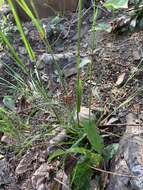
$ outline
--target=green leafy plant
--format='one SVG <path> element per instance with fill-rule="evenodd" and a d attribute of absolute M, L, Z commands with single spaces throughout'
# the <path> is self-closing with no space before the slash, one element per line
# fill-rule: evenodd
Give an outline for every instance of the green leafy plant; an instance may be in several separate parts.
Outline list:
<path fill-rule="evenodd" d="M 103 146 L 104 148 L 103 140 L 99 132 L 99 130 L 95 123 L 94 123 L 90 121 L 86 122 L 84 124 L 85 133 L 87 134 L 87 137 L 92 146 L 95 150 L 97 152 L 100 154 L 102 154 Z"/>
<path fill-rule="evenodd" d="M 59 102 L 55 103 L 54 99 L 45 87 L 40 75 L 36 67 L 33 70 L 25 66 L 22 60 L 7 37 L 0 28 L 0 36 L 5 44 L 9 49 L 10 54 L 26 77 L 24 78 L 9 66 L 4 63 L 2 63 L 6 69 L 6 73 L 10 75 L 14 79 L 16 83 L 13 83 L 0 77 L 0 82 L 3 86 L 13 90 L 17 94 L 21 94 L 32 99 L 32 107 L 31 116 L 35 111 L 36 106 L 36 111 L 41 109 L 39 104 L 34 105 L 34 103 L 39 97 L 42 101 L 43 105 L 55 116 L 56 122 L 66 130 L 68 140 L 61 142 L 61 147 L 52 153 L 49 158 L 49 161 L 62 157 L 66 158 L 67 155 L 71 155 L 76 160 L 76 164 L 72 169 L 70 176 L 70 184 L 72 189 L 75 190 L 90 189 L 90 182 L 94 172 L 92 168 L 94 166 L 99 167 L 104 158 L 107 159 L 111 159 L 118 146 L 114 145 L 110 147 L 105 147 L 104 142 L 99 127 L 101 122 L 103 122 L 102 117 L 92 120 L 91 115 L 91 110 L 93 91 L 91 83 L 92 82 L 93 72 L 92 73 L 94 63 L 93 59 L 88 63 L 87 78 L 89 81 L 89 90 L 88 103 L 89 111 L 87 121 L 81 123 L 79 115 L 81 110 L 84 82 L 80 79 L 81 69 L 81 43 L 80 38 L 81 34 L 82 14 L 82 0 L 79 0 L 78 9 L 78 14 L 77 33 L 78 37 L 77 44 L 77 64 L 76 99 L 76 106 L 77 120 L 74 119 L 74 115 L 73 113 L 75 108 L 72 110 L 61 104 Z M 13 123 L 12 116 L 18 123 L 18 125 L 25 127 L 25 123 L 19 117 L 14 108 L 15 106 L 13 98 L 10 96 L 5 96 L 3 103 L 9 109 L 0 108 L 0 123 L 2 132 L 10 134 L 13 136 L 20 136 L 20 130 L 17 130 L 17 124 Z M 24 0 L 17 0 L 18 4 L 29 17 L 37 29 L 43 42 L 49 53 L 53 56 L 53 52 L 49 42 L 46 38 L 45 32 L 39 20 L 33 14 L 27 5 Z M 11 8 L 20 34 L 27 51 L 30 59 L 31 59 L 35 65 L 36 58 L 35 53 L 31 47 L 24 32 L 22 25 L 15 8 L 11 0 L 7 0 Z M 92 28 L 91 26 L 92 43 L 90 49 L 90 54 L 92 55 L 96 47 L 96 31 L 101 28 L 111 29 L 104 25 L 97 26 L 96 19 L 98 11 L 96 5 L 96 1 L 94 0 L 93 15 Z M 128 1 L 107 0 L 104 6 L 112 9 L 127 8 Z M 61 85 L 67 95 L 67 87 L 64 79 L 63 74 L 55 60 L 54 63 L 60 79 Z M 120 104 L 114 111 L 115 111 L 129 103 L 137 94 L 137 92 Z M 60 115 L 56 108 L 57 105 L 69 114 L 65 118 L 64 112 Z M 95 88 L 95 94 L 101 102 L 102 99 Z M 25 140 L 26 144 L 32 145 L 31 138 L 29 142 Z M 114 113 L 112 112 L 104 119 L 106 119 Z M 110 155 L 106 156 L 107 151 L 110 151 Z M 103 109 L 105 106 L 102 101 Z M 48 131 L 54 130 L 54 127 Z M 13 115 L 10 110 L 14 111 Z"/>
<path fill-rule="evenodd" d="M 89 190 L 90 188 L 90 181 L 93 174 L 92 169 L 89 167 L 91 163 L 91 160 L 87 158 L 83 158 L 82 160 L 79 160 L 74 169 L 72 174 L 71 185 L 73 189 L 82 190 L 80 189 Z"/>

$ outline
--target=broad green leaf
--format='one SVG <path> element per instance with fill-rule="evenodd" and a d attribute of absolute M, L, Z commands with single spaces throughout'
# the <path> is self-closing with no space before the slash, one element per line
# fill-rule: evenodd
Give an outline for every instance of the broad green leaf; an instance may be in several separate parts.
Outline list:
<path fill-rule="evenodd" d="M 94 122 L 88 121 L 84 123 L 85 132 L 86 132 L 88 139 L 91 144 L 95 150 L 96 151 L 100 154 L 101 154 L 104 146 L 103 144 L 103 140 L 100 134 L 99 130 Z"/>
<path fill-rule="evenodd" d="M 71 184 L 73 189 L 80 190 L 89 190 L 90 188 L 90 183 L 92 175 L 92 169 L 90 167 L 90 160 L 86 159 L 84 161 L 80 162 L 79 161 L 73 171 L 72 176 Z"/>
<path fill-rule="evenodd" d="M 49 158 L 49 160 L 51 160 L 59 156 L 61 156 L 65 154 L 74 153 L 78 153 L 83 154 L 89 157 L 90 157 L 91 153 L 91 151 L 81 147 L 82 148 L 78 147 L 74 147 L 76 148 L 71 148 L 65 151 L 64 151 L 61 149 L 56 150 Z"/>
<path fill-rule="evenodd" d="M 93 158 L 91 159 L 94 160 L 94 163 L 95 161 L 97 166 L 100 162 L 102 158 L 100 154 L 93 153 L 93 152 L 89 150 L 82 147 L 74 147 L 76 148 L 71 148 L 67 150 L 63 151 L 65 150 L 60 149 L 56 150 L 53 154 L 50 155 L 49 160 L 50 161 L 59 156 L 62 156 L 66 154 L 77 153 L 82 154 L 89 158 Z"/>
<path fill-rule="evenodd" d="M 13 111 L 15 110 L 15 103 L 14 99 L 10 96 L 5 96 L 3 100 L 4 105 L 8 108 Z"/>
<path fill-rule="evenodd" d="M 74 147 L 76 148 L 71 148 L 66 151 L 67 155 L 69 153 L 78 153 L 82 154 L 86 156 L 87 159 L 88 157 L 91 161 L 91 163 L 97 166 L 101 163 L 102 157 L 100 154 L 93 153 L 93 151 L 87 149 L 82 147 Z"/>
<path fill-rule="evenodd" d="M 128 4 L 129 0 L 108 0 L 104 3 L 104 7 L 106 7 L 108 9 L 117 9 L 124 8 L 128 8 Z"/>
<path fill-rule="evenodd" d="M 50 161 L 56 158 L 56 157 L 64 155 L 66 152 L 63 150 L 61 149 L 56 150 L 53 154 L 52 153 L 48 160 Z"/>
<path fill-rule="evenodd" d="M 74 147 L 76 148 L 71 148 L 66 151 L 68 153 L 78 153 L 86 155 L 88 157 L 90 157 L 92 152 L 89 150 L 85 148 L 81 147 Z"/>

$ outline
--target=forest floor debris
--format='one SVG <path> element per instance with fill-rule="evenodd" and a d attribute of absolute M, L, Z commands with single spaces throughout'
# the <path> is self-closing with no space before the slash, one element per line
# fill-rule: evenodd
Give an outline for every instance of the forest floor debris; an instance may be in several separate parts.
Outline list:
<path fill-rule="evenodd" d="M 94 63 L 92 83 L 93 90 L 92 109 L 92 116 L 101 114 L 104 119 L 103 126 L 101 130 L 104 140 L 106 144 L 114 144 L 118 143 L 124 133 L 129 128 L 125 128 L 128 121 L 126 123 L 126 116 L 131 112 L 135 112 L 139 117 L 142 110 L 142 78 L 143 74 L 142 67 L 142 60 L 143 36 L 142 31 L 128 32 L 119 34 L 113 33 L 109 34 L 99 31 L 96 32 L 96 48 L 91 56 L 89 51 L 92 39 L 90 30 L 91 20 L 91 15 L 90 11 L 84 19 L 81 34 L 81 57 L 82 73 L 80 77 L 85 81 L 84 95 L 83 100 L 84 103 L 81 117 L 87 117 L 89 109 L 87 97 L 89 80 L 85 80 L 85 74 L 87 69 L 88 62 L 92 59 Z M 47 189 L 51 190 L 56 189 L 68 189 L 69 185 L 68 173 L 77 161 L 77 157 L 68 157 L 63 170 L 59 167 L 60 163 L 60 159 L 58 159 L 51 164 L 48 163 L 47 159 L 49 152 L 60 146 L 60 142 L 67 138 L 65 132 L 55 121 L 55 117 L 48 112 L 41 110 L 35 110 L 32 116 L 28 112 L 32 107 L 29 101 L 23 96 L 18 99 L 16 107 L 18 112 L 24 117 L 29 117 L 28 122 L 31 128 L 27 130 L 27 138 L 30 139 L 22 150 L 21 154 L 16 157 L 13 152 L 13 147 L 8 146 L 9 141 L 5 142 L 1 141 L 0 152 L 4 157 L 0 161 L 0 184 L 3 189 L 14 190 L 19 189 L 23 190 L 32 189 L 40 190 Z M 53 47 L 53 55 L 47 54 L 47 50 L 41 40 L 38 33 L 32 23 L 24 23 L 25 32 L 26 32 L 38 59 L 37 66 L 42 76 L 47 88 L 52 91 L 58 100 L 55 104 L 58 108 L 58 101 L 64 104 L 74 105 L 75 101 L 76 61 L 76 42 L 77 38 L 76 31 L 76 13 L 69 20 L 62 18 L 49 30 L 49 19 L 43 19 L 42 21 L 46 29 L 48 37 Z M 34 67 L 33 63 L 30 63 L 17 31 L 15 27 L 10 29 L 10 38 L 15 47 L 28 66 Z M 69 97 L 63 97 L 63 92 L 60 87 L 57 75 L 54 68 L 51 63 L 55 59 L 63 70 L 68 84 Z M 0 59 L 4 62 L 15 67 L 14 63 L 2 47 L 0 51 Z M 0 87 L 0 104 L 4 107 L 3 99 L 7 91 Z M 49 129 L 45 128 L 43 124 L 49 125 L 55 123 L 55 131 L 49 134 Z M 133 188 L 139 184 L 137 180 L 132 180 L 131 184 Z M 2 75 L 9 80 L 7 74 L 2 66 Z M 60 110 L 60 113 L 66 117 L 66 114 L 63 108 L 55 110 Z M 92 189 L 97 189 L 94 178 L 92 182 Z M 115 189 L 111 183 L 106 189 Z M 106 187 L 108 182 L 106 181 L 107 175 L 104 179 L 104 186 Z M 102 18 L 97 22 L 106 21 L 106 18 Z M 38 99 L 38 103 L 43 108 L 42 103 Z M 100 102 L 103 103 L 104 110 L 102 110 Z M 123 104 L 123 107 L 119 109 L 120 104 Z M 132 163 L 130 163 L 129 168 L 131 170 Z M 132 102 L 128 102 L 128 99 L 132 99 Z M 135 171 L 129 171 L 129 175 Z M 68 172 L 66 168 L 71 167 Z M 123 187 L 119 189 L 129 189 Z M 101 99 L 99 102 L 99 96 Z M 113 113 L 109 116 L 107 115 Z"/>

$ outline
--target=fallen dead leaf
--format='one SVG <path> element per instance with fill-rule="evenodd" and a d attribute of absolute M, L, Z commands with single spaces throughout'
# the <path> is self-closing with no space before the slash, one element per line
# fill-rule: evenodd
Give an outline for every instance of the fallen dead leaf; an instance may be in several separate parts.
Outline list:
<path fill-rule="evenodd" d="M 117 123 L 115 122 L 119 122 L 119 118 L 117 117 L 111 117 L 107 123 L 105 124 L 107 125 L 111 125 Z"/>
<path fill-rule="evenodd" d="M 0 154 L 0 160 L 4 159 L 4 155 Z"/>
<path fill-rule="evenodd" d="M 116 87 L 121 87 L 125 82 L 127 78 L 127 77 L 126 73 L 121 73 L 123 74 L 120 74 L 115 84 Z"/>
<path fill-rule="evenodd" d="M 1 139 L 1 142 L 7 144 L 16 145 L 17 141 L 16 143 L 16 140 L 15 140 L 9 136 L 5 135 L 3 135 Z"/>
<path fill-rule="evenodd" d="M 49 181 L 49 168 L 47 163 L 42 164 L 37 170 L 36 170 L 31 179 L 33 188 L 38 190 L 42 190 L 47 189 L 47 184 L 44 182 Z"/>
<path fill-rule="evenodd" d="M 35 151 L 33 150 L 34 151 L 30 150 L 32 151 L 27 151 L 27 152 L 23 157 L 17 167 L 15 171 L 16 174 L 18 175 L 22 175 L 28 171 L 30 166 L 31 166 L 31 163 L 36 159 L 35 156 Z"/>

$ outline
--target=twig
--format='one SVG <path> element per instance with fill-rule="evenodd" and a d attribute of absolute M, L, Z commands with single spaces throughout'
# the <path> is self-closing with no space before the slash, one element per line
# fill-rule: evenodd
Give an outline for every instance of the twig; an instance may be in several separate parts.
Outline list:
<path fill-rule="evenodd" d="M 131 124 L 125 123 L 123 124 L 109 124 L 105 125 L 107 124 L 103 125 L 99 125 L 99 127 L 103 127 L 116 126 L 141 126 L 142 128 L 143 124 Z"/>
<path fill-rule="evenodd" d="M 109 137 L 109 135 L 114 136 L 118 138 L 121 138 L 122 136 L 121 134 L 120 136 L 114 133 L 105 131 L 106 130 L 101 130 L 102 133 L 108 134 Z"/>
<path fill-rule="evenodd" d="M 68 186 L 64 183 L 58 179 L 56 178 L 53 179 L 62 185 L 66 188 L 69 189 L 69 186 Z"/>
<path fill-rule="evenodd" d="M 127 174 L 123 174 L 109 171 L 104 170 L 91 166 L 91 168 L 97 171 L 109 174 L 123 177 L 127 177 L 130 178 L 128 177 L 133 178 L 138 178 L 138 177 L 131 175 Z"/>
<path fill-rule="evenodd" d="M 138 9 L 136 9 L 133 7 L 127 10 L 127 12 L 138 10 L 140 10 L 142 7 L 143 9 L 143 5 L 140 5 L 138 8 Z"/>

